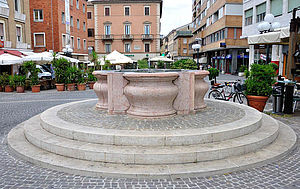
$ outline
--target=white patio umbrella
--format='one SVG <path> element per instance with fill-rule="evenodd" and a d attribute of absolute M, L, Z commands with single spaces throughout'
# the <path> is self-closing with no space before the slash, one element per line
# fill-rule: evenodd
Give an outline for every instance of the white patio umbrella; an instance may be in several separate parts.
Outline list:
<path fill-rule="evenodd" d="M 19 64 L 23 63 L 23 62 L 22 58 L 21 58 L 17 56 L 12 55 L 7 53 L 3 53 L 5 54 L 0 55 L 0 65 L 8 65 Z"/>
<path fill-rule="evenodd" d="M 173 62 L 175 61 L 166 57 L 160 56 L 157 57 L 151 58 L 150 61 L 153 62 L 163 61 L 164 62 Z"/>
<path fill-rule="evenodd" d="M 53 59 L 53 54 L 49 52 L 43 52 L 41 53 L 35 53 L 31 55 L 23 57 L 23 61 L 29 61 L 44 62 L 51 62 Z"/>
<path fill-rule="evenodd" d="M 78 63 L 81 62 L 77 59 L 69 57 L 62 55 L 58 55 L 57 58 L 64 58 L 69 61 L 73 63 Z"/>
<path fill-rule="evenodd" d="M 113 50 L 113 52 L 106 56 L 105 60 L 109 60 L 111 64 L 122 64 L 133 63 L 133 60 L 130 58 L 122 54 L 115 50 L 114 52 Z M 104 58 L 103 61 L 104 63 Z M 101 62 L 101 59 L 100 60 Z M 102 65 L 102 62 L 101 63 Z"/>

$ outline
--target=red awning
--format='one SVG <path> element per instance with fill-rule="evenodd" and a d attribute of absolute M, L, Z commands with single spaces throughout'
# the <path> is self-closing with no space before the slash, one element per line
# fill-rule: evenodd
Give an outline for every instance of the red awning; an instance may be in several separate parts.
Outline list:
<path fill-rule="evenodd" d="M 26 56 L 26 55 L 19 51 L 15 50 L 8 50 L 0 49 L 0 55 L 7 53 L 12 55 L 17 56 L 21 58 L 23 57 L 21 56 Z"/>

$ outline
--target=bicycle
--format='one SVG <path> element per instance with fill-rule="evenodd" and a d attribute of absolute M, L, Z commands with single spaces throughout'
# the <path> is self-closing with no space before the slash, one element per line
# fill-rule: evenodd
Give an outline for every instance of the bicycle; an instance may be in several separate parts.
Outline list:
<path fill-rule="evenodd" d="M 217 100 L 220 100 L 229 101 L 233 98 L 233 102 L 238 102 L 241 104 L 249 105 L 248 104 L 248 100 L 246 96 L 243 92 L 243 88 L 239 80 L 235 82 L 225 82 L 225 84 L 224 85 L 214 86 L 211 87 L 211 90 L 208 95 L 208 98 L 212 98 L 211 97 Z M 220 90 L 221 88 L 221 92 Z"/>

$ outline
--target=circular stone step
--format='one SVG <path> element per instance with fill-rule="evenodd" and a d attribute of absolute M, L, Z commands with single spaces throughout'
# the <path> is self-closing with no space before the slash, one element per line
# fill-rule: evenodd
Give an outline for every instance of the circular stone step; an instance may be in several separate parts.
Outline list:
<path fill-rule="evenodd" d="M 38 147 L 45 150 L 56 154 L 79 159 L 112 163 L 137 164 L 168 164 L 191 163 L 221 159 L 231 156 L 239 155 L 255 151 L 269 144 L 275 140 L 278 134 L 278 123 L 270 117 L 263 116 L 262 125 L 259 129 L 249 134 L 240 137 L 219 142 L 182 146 L 125 146 L 107 145 L 83 142 L 69 139 L 58 136 L 45 131 L 40 125 L 38 116 L 32 118 L 24 123 L 25 136 L 29 142 Z"/>
<path fill-rule="evenodd" d="M 35 164 L 45 167 L 72 174 L 76 174 L 99 177 L 104 176 L 122 178 L 173 178 L 171 179 L 198 176 L 196 177 L 209 176 L 217 174 L 222 174 L 245 169 L 251 168 L 273 162 L 281 158 L 292 150 L 296 143 L 297 137 L 291 128 L 280 122 L 279 123 L 279 132 L 278 136 L 274 142 L 254 152 L 238 156 L 229 157 L 221 160 L 216 160 L 203 162 L 183 164 L 161 165 L 132 165 L 120 164 L 104 163 L 75 159 L 55 154 L 38 148 L 27 141 L 24 135 L 24 122 L 11 130 L 7 137 L 8 145 L 13 152 L 20 157 Z"/>
<path fill-rule="evenodd" d="M 261 126 L 262 114 L 254 109 L 250 107 L 228 102 L 215 102 L 207 99 L 208 108 L 194 115 L 184 116 L 176 116 L 172 118 L 153 120 L 145 120 L 137 119 L 124 115 L 107 115 L 105 112 L 97 111 L 93 108 L 97 100 L 89 100 L 87 101 L 75 102 L 62 105 L 51 108 L 42 113 L 40 117 L 41 121 L 41 126 L 50 133 L 69 139 L 85 142 L 111 145 L 156 146 L 167 146 L 190 145 L 201 144 L 205 143 L 218 142 L 246 135 L 256 130 Z M 162 121 L 164 128 L 157 125 Z M 97 119 L 96 113 L 99 117 Z"/>

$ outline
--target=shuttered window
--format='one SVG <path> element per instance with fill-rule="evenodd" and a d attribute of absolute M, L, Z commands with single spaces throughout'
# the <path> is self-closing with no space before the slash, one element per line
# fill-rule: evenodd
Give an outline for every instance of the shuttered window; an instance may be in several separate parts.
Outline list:
<path fill-rule="evenodd" d="M 45 47 L 44 40 L 45 34 L 34 34 L 34 36 L 35 40 L 34 38 L 35 43 L 34 46 L 37 47 Z"/>
<path fill-rule="evenodd" d="M 271 12 L 274 16 L 278 16 L 282 14 L 283 3 L 282 0 L 271 0 Z"/>
<path fill-rule="evenodd" d="M 266 3 L 263 3 L 259 5 L 256 7 L 256 16 L 257 14 L 256 18 L 256 21 L 257 23 L 263 21 L 266 13 Z"/>
<path fill-rule="evenodd" d="M 4 40 L 4 24 L 2 23 L 0 23 L 0 40 Z"/>
<path fill-rule="evenodd" d="M 245 26 L 253 24 L 252 23 L 253 13 L 253 9 L 248 9 L 250 10 L 246 10 L 245 13 Z"/>

